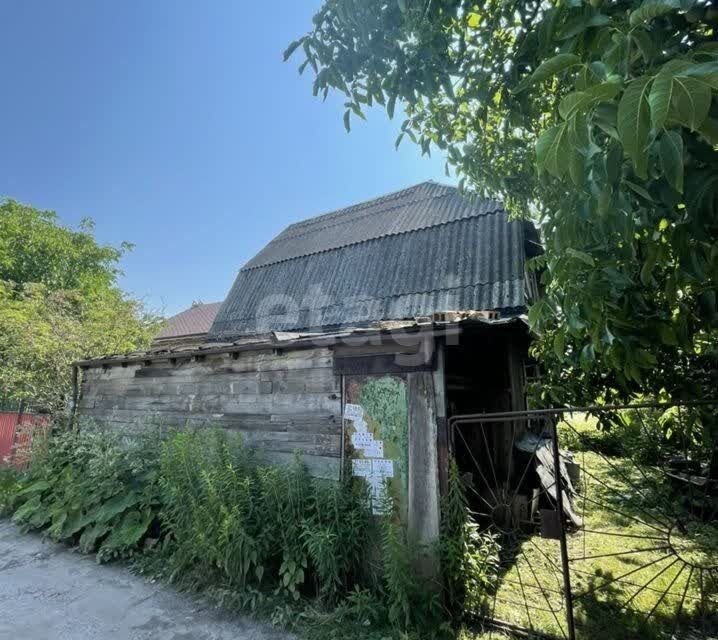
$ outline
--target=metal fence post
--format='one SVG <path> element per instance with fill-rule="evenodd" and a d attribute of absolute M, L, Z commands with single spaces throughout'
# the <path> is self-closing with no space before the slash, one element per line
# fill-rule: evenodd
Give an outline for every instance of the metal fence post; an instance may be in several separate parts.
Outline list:
<path fill-rule="evenodd" d="M 563 503 L 563 498 L 561 480 L 561 464 L 558 437 L 557 422 L 561 414 L 556 414 L 552 424 L 552 437 L 554 465 L 554 476 L 559 527 L 560 541 L 560 547 L 562 566 L 564 594 L 566 605 L 566 619 L 568 630 L 568 636 L 569 640 L 576 640 L 575 628 L 572 590 L 571 588 L 570 569 L 565 527 L 565 521 Z"/>

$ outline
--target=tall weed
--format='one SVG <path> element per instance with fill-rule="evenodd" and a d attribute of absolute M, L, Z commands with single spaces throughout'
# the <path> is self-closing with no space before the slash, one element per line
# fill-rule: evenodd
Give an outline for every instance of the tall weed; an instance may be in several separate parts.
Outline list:
<path fill-rule="evenodd" d="M 351 485 L 325 482 L 311 478 L 298 458 L 289 467 L 259 466 L 238 438 L 217 430 L 208 438 L 206 433 L 180 433 L 165 443 L 161 457 L 162 524 L 168 540 L 165 546 L 171 577 L 196 588 L 219 581 L 240 589 L 261 589 L 294 602 L 304 595 L 317 595 L 328 602 L 349 591 L 364 573 L 365 552 L 369 545 L 371 520 L 364 497 Z"/>
<path fill-rule="evenodd" d="M 0 517 L 11 511 L 15 496 L 20 489 L 19 478 L 19 473 L 14 467 L 7 465 L 0 465 Z"/>
<path fill-rule="evenodd" d="M 454 622 L 458 623 L 465 614 L 480 614 L 486 595 L 495 583 L 499 566 L 499 557 L 500 547 L 494 536 L 487 532 L 480 531 L 469 508 L 456 463 L 452 462 L 449 472 L 449 480 L 447 493 L 443 502 L 440 545 L 440 554 L 445 584 L 446 595 L 445 599 L 450 605 L 449 610 Z"/>

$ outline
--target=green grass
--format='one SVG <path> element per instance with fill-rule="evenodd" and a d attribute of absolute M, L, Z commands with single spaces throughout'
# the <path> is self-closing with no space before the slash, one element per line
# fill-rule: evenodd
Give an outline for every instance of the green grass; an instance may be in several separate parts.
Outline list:
<path fill-rule="evenodd" d="M 675 501 L 660 490 L 659 476 L 655 470 L 637 468 L 625 458 L 611 458 L 587 451 L 576 453 L 576 460 L 586 472 L 581 474 L 581 492 L 575 501 L 575 508 L 584 518 L 584 527 L 569 533 L 567 542 L 571 568 L 572 593 L 576 599 L 575 613 L 578 637 L 596 639 L 630 638 L 655 639 L 669 637 L 680 607 L 682 625 L 699 627 L 702 620 L 700 572 L 691 568 L 691 563 L 707 566 L 718 562 L 718 535 L 713 527 L 704 527 L 702 544 L 697 545 L 694 536 L 681 536 L 672 528 L 674 518 L 668 515 Z M 494 618 L 561 638 L 566 628 L 559 542 L 542 538 L 537 534 L 513 540 L 504 536 L 503 569 L 496 592 L 487 597 L 484 610 Z M 708 573 L 704 572 L 704 595 L 715 594 L 716 586 L 708 583 Z M 587 422 L 582 428 L 588 431 L 593 426 Z M 473 638 L 489 638 L 488 633 Z"/>

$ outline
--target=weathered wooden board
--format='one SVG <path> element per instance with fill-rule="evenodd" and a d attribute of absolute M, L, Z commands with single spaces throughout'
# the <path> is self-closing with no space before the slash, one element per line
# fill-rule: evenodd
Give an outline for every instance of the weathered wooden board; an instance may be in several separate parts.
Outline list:
<path fill-rule="evenodd" d="M 276 352 L 271 350 L 241 353 L 235 358 L 230 355 L 156 362 L 84 369 L 77 414 L 81 420 L 90 420 L 112 427 L 136 430 L 154 423 L 169 427 L 218 427 L 240 433 L 247 444 L 274 461 L 288 462 L 294 451 L 299 451 L 311 472 L 316 476 L 338 478 L 341 455 L 341 392 L 340 377 L 334 374 L 332 352 L 325 348 L 298 351 Z"/>
<path fill-rule="evenodd" d="M 378 374 L 403 373 L 419 371 L 433 371 L 436 367 L 435 354 L 427 355 L 423 354 L 389 354 L 350 356 L 339 356 L 335 357 L 334 369 L 336 373 L 344 375 L 365 375 Z"/>
<path fill-rule="evenodd" d="M 408 523 L 407 532 L 410 542 L 420 551 L 416 567 L 424 578 L 433 579 L 438 576 L 438 557 L 434 551 L 439 536 L 440 516 L 440 499 L 437 439 L 437 414 L 436 399 L 433 375 L 427 371 L 423 373 L 408 373 L 407 378 L 408 418 L 409 427 L 408 448 L 409 467 L 408 490 Z"/>

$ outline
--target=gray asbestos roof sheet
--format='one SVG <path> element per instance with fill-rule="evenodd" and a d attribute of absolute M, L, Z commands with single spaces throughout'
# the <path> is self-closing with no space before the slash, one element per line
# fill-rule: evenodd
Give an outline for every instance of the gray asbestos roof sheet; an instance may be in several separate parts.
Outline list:
<path fill-rule="evenodd" d="M 322 327 L 356 325 L 382 320 L 397 320 L 421 316 L 444 310 L 503 310 L 505 315 L 524 310 L 524 228 L 522 222 L 510 221 L 498 202 L 467 200 L 455 188 L 431 183 L 424 183 L 397 193 L 290 226 L 241 269 L 209 332 L 217 340 L 241 335 Z"/>

